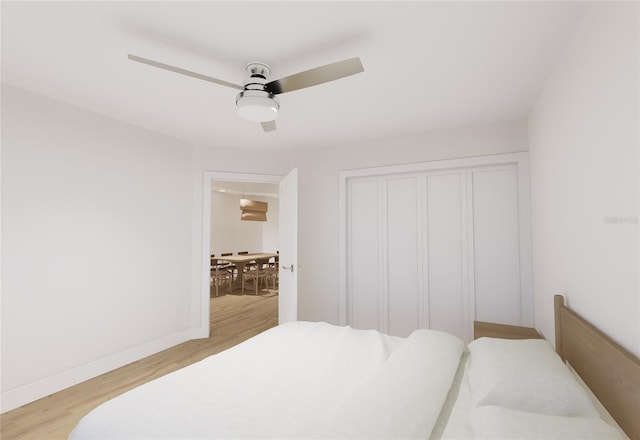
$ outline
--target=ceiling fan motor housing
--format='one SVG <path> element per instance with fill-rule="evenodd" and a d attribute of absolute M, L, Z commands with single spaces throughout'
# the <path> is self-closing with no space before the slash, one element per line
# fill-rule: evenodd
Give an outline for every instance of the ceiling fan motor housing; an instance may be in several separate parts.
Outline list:
<path fill-rule="evenodd" d="M 242 117 L 251 121 L 258 122 L 274 121 L 277 117 L 279 108 L 279 101 L 273 94 L 265 90 L 265 85 L 267 76 L 270 72 L 270 68 L 266 63 L 258 62 L 247 63 L 246 69 L 250 76 L 244 84 L 244 90 L 237 95 L 236 101 L 237 113 Z"/>

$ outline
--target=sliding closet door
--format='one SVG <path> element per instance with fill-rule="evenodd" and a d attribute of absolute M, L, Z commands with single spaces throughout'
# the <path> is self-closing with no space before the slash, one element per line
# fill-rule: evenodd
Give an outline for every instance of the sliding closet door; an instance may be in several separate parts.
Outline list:
<path fill-rule="evenodd" d="M 383 270 L 381 258 L 383 244 L 381 238 L 383 214 L 381 200 L 381 184 L 379 179 L 367 179 L 350 182 L 347 207 L 349 245 L 347 258 L 349 269 L 347 274 L 348 294 L 348 323 L 355 328 L 368 329 L 379 329 L 382 321 L 382 278 Z"/>
<path fill-rule="evenodd" d="M 453 174 L 433 175 L 426 176 L 426 236 L 424 241 L 427 255 L 425 271 L 427 281 L 425 314 L 428 318 L 428 323 L 425 327 L 448 332 L 465 339 L 468 328 L 465 295 L 465 266 L 466 238 L 464 234 L 464 217 L 465 195 L 463 183 L 464 175 L 461 171 Z"/>
<path fill-rule="evenodd" d="M 475 320 L 515 325 L 520 323 L 520 288 L 517 176 L 514 164 L 501 167 L 490 167 L 470 170 L 469 175 L 472 181 L 472 224 L 473 246 L 473 297 L 475 301 Z"/>
<path fill-rule="evenodd" d="M 352 180 L 348 186 L 348 234 L 350 242 L 348 253 L 348 323 L 354 327 L 366 329 L 374 328 L 393 335 L 407 336 L 414 330 L 421 327 L 420 323 L 423 297 L 420 288 L 421 242 L 415 238 L 421 235 L 419 213 L 419 192 L 420 179 L 416 176 L 402 176 L 398 177 Z"/>
<path fill-rule="evenodd" d="M 416 176 L 399 176 L 386 179 L 386 254 L 387 280 L 385 292 L 388 315 L 382 322 L 388 324 L 388 328 L 381 327 L 391 335 L 407 336 L 414 330 L 420 328 L 420 311 L 422 307 L 422 296 L 419 287 L 421 258 L 420 252 L 422 231 L 420 226 L 421 220 L 419 216 L 418 193 L 420 179 Z"/>

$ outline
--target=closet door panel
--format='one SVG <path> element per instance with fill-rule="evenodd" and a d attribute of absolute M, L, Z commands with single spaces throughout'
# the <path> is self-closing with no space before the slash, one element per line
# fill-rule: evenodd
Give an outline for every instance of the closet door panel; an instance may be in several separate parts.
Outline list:
<path fill-rule="evenodd" d="M 349 270 L 348 282 L 349 288 L 348 320 L 351 327 L 363 329 L 380 329 L 380 300 L 380 269 L 379 258 L 382 247 L 380 236 L 380 228 L 381 214 L 379 180 L 374 180 L 352 181 L 349 187 L 349 226 L 348 233 L 350 244 L 348 251 L 347 263 Z"/>
<path fill-rule="evenodd" d="M 449 332 L 465 339 L 463 322 L 466 318 L 463 312 L 463 286 L 462 211 L 461 175 L 457 174 L 427 176 L 427 220 L 426 224 L 427 234 L 426 238 L 428 270 L 427 279 L 429 328 Z"/>
<path fill-rule="evenodd" d="M 475 304 L 475 319 L 485 321 L 507 324 L 520 325 L 520 300 L 517 190 L 516 172 L 515 167 L 497 169 L 480 169 L 471 172 L 473 185 L 472 201 L 473 211 L 473 252 Z"/>
<path fill-rule="evenodd" d="M 414 330 L 419 328 L 419 290 L 418 286 L 419 242 L 416 238 L 418 234 L 418 176 L 391 178 L 387 179 L 387 278 L 388 334 L 406 337 Z"/>

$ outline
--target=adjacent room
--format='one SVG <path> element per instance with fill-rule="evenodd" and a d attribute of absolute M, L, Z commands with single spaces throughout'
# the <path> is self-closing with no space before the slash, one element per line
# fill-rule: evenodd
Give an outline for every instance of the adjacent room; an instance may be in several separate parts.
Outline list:
<path fill-rule="evenodd" d="M 257 321 L 267 319 L 277 323 L 278 288 L 279 284 L 279 203 L 279 185 L 272 183 L 237 181 L 219 181 L 212 181 L 211 189 L 210 244 L 211 257 L 210 296 L 210 307 L 212 320 L 219 314 L 229 315 L 224 323 L 233 320 L 230 316 L 243 315 L 250 307 L 266 312 Z"/>
<path fill-rule="evenodd" d="M 580 438 L 585 431 L 597 438 L 640 438 L 640 233 L 640 1 L 453 2 L 437 1 L 145 2 L 2 2 L 1 7 L 1 244 L 0 401 L 2 438 L 371 438 L 532 438 Z M 500 401 L 515 390 L 496 391 L 495 363 L 514 367 L 513 384 L 531 385 L 516 374 L 535 364 L 542 384 Z M 520 398 L 527 391 L 541 398 Z"/>

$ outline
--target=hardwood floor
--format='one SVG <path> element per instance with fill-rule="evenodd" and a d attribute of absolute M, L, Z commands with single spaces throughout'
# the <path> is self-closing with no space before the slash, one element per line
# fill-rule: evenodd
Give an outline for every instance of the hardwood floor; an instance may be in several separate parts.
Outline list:
<path fill-rule="evenodd" d="M 1 415 L 0 420 L 0 436 L 3 440 L 18 439 L 66 439 L 71 431 L 82 417 L 98 405 L 126 391 L 151 380 L 220 352 L 277 325 L 278 321 L 278 292 L 263 290 L 259 295 L 235 293 L 211 298 L 211 338 L 189 341 L 59 392 Z"/>

